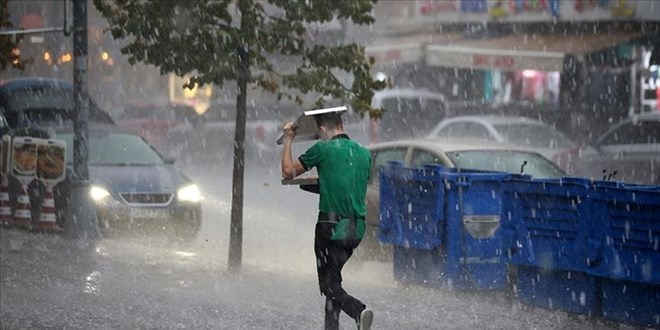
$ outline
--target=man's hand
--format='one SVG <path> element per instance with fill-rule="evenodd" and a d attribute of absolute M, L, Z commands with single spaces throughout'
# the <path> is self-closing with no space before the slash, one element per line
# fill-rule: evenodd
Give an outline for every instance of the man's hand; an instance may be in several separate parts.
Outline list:
<path fill-rule="evenodd" d="M 304 167 L 298 159 L 293 159 L 291 153 L 291 147 L 294 139 L 296 135 L 296 127 L 293 122 L 286 122 L 283 128 L 284 144 L 283 148 L 282 161 L 281 165 L 282 175 L 283 179 L 292 179 L 297 176 L 306 171 Z"/>
<path fill-rule="evenodd" d="M 297 126 L 295 126 L 293 122 L 288 122 L 284 124 L 283 130 L 283 134 L 285 141 L 292 142 L 294 139 L 296 135 L 297 131 Z"/>

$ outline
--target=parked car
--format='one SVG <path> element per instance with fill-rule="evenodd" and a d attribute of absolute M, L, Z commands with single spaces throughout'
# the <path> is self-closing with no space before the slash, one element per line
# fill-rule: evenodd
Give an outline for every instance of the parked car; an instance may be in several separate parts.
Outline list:
<path fill-rule="evenodd" d="M 161 151 L 165 151 L 177 154 L 181 152 L 184 147 L 182 144 L 192 133 L 193 128 L 195 124 L 199 124 L 201 116 L 196 114 L 194 107 L 182 104 L 167 102 L 133 102 L 125 107 L 122 114 L 117 118 L 117 125 L 141 136 L 151 144 Z"/>
<path fill-rule="evenodd" d="M 290 118 L 296 118 L 301 107 L 287 103 L 264 103 L 256 104 L 248 101 L 246 112 L 245 147 L 245 157 L 247 161 L 255 161 L 269 164 L 278 163 L 281 151 L 277 148 L 276 141 L 282 130 L 283 122 Z M 236 103 L 229 100 L 214 100 L 203 115 L 201 123 L 194 131 L 191 137 L 184 143 L 188 146 L 185 152 L 192 153 L 197 160 L 213 161 L 232 160 L 235 137 L 235 125 Z"/>
<path fill-rule="evenodd" d="M 572 164 L 580 153 L 587 151 L 590 147 L 582 146 L 568 138 L 561 132 L 539 121 L 527 117 L 484 115 L 458 116 L 445 119 L 438 123 L 428 136 L 433 138 L 438 137 L 463 138 L 473 138 L 512 144 L 534 149 L 548 159 L 553 161 L 569 173 L 573 171 Z"/>
<path fill-rule="evenodd" d="M 422 89 L 403 89 L 395 88 L 375 92 L 371 102 L 371 107 L 386 110 L 381 119 L 373 119 L 366 115 L 362 118 L 351 112 L 344 115 L 344 130 L 353 139 L 365 145 L 401 139 L 424 137 L 430 132 L 434 124 L 447 116 L 444 95 Z"/>
<path fill-rule="evenodd" d="M 104 234 L 118 234 L 123 235 L 128 232 L 162 230 L 183 241 L 189 241 L 195 238 L 201 226 L 201 202 L 202 196 L 197 185 L 173 166 L 175 159 L 163 157 L 140 136 L 113 126 L 90 125 L 88 140 L 89 145 L 88 154 L 89 179 L 92 183 L 91 193 L 94 200 L 101 229 Z M 33 129 L 26 133 L 18 131 L 14 135 L 19 135 L 64 140 L 67 145 L 65 157 L 67 164 L 67 178 L 54 187 L 55 204 L 57 211 L 57 222 L 62 226 L 71 219 L 65 219 L 68 206 L 72 176 L 71 171 L 73 155 L 73 128 L 58 126 Z M 39 218 L 41 200 L 44 187 L 34 180 L 30 188 L 33 221 Z M 16 197 L 20 184 L 15 179 L 10 182 L 10 194 L 16 208 Z"/>
<path fill-rule="evenodd" d="M 376 144 L 369 146 L 372 158 L 372 167 L 368 185 L 366 202 L 367 208 L 367 233 L 357 252 L 360 257 L 365 259 L 388 260 L 391 256 L 391 246 L 378 243 L 377 234 L 378 230 L 380 198 L 379 169 L 389 161 L 401 161 L 406 166 L 418 167 L 427 164 L 438 164 L 451 168 L 459 168 L 528 174 L 535 178 L 557 178 L 564 177 L 566 173 L 540 154 L 514 145 L 495 142 L 487 142 L 477 139 L 457 139 L 437 138 L 435 139 L 418 139 L 394 141 Z"/>
<path fill-rule="evenodd" d="M 598 138 L 594 145 L 597 152 L 584 155 L 577 160 L 577 174 L 595 179 L 611 179 L 625 182 L 645 184 L 660 184 L 660 112 L 636 115 L 623 120 L 614 125 Z"/>
<path fill-rule="evenodd" d="M 75 113 L 73 83 L 53 78 L 32 78 L 16 78 L 0 81 L 0 107 L 9 126 L 14 128 L 25 127 L 38 124 L 60 123 L 73 120 Z M 114 124 L 114 120 L 108 113 L 101 109 L 90 98 L 89 107 L 89 121 L 106 124 Z"/>

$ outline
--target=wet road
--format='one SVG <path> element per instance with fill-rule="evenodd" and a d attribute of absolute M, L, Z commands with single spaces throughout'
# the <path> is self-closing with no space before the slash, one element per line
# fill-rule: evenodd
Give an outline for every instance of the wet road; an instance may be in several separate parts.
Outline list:
<path fill-rule="evenodd" d="M 200 183 L 207 197 L 202 230 L 197 240 L 190 244 L 177 246 L 162 238 L 133 237 L 124 239 L 104 239 L 95 244 L 83 245 L 55 236 L 41 236 L 15 230 L 0 229 L 0 328 L 5 329 L 269 329 L 322 329 L 324 299 L 319 295 L 314 270 L 314 259 L 311 247 L 316 205 L 315 197 L 294 187 L 281 187 L 277 171 L 249 168 L 246 174 L 246 193 L 244 217 L 243 266 L 240 275 L 227 273 L 227 256 L 230 207 L 230 167 L 187 168 L 187 172 Z M 524 307 L 501 294 L 455 293 L 416 286 L 401 288 L 392 279 L 390 265 L 376 262 L 362 265 L 349 264 L 344 276 L 347 290 L 363 300 L 375 311 L 374 329 L 606 329 L 614 326 L 581 318 L 573 319 L 562 313 Z M 341 320 L 343 329 L 355 329 L 354 322 L 344 315 Z"/>

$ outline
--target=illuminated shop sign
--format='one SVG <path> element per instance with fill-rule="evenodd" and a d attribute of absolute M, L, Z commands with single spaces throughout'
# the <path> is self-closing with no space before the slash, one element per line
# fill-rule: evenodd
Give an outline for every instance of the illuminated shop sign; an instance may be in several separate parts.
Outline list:
<path fill-rule="evenodd" d="M 415 5 L 415 18 L 419 21 L 429 20 L 449 22 L 454 21 L 482 21 L 487 19 L 502 21 L 551 21 L 556 19 L 567 20 L 590 21 L 626 17 L 645 16 L 654 17 L 660 14 L 658 8 L 647 8 L 649 1 L 633 0 L 416 0 Z"/>

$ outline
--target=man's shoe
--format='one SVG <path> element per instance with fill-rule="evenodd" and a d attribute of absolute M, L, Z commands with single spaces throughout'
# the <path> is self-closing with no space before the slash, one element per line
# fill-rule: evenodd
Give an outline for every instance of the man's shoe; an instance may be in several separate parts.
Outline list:
<path fill-rule="evenodd" d="M 370 309 L 365 309 L 360 313 L 358 321 L 358 330 L 370 330 L 373 322 L 373 313 Z"/>

